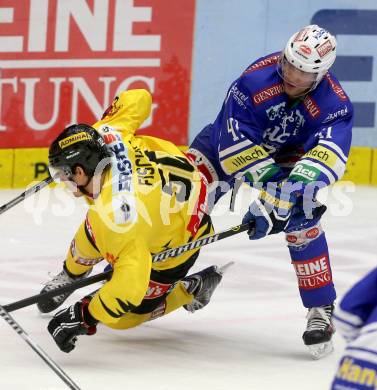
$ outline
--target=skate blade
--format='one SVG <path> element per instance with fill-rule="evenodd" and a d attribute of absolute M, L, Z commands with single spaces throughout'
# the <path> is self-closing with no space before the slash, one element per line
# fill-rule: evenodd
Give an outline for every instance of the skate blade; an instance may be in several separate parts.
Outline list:
<path fill-rule="evenodd" d="M 218 267 L 217 271 L 222 275 L 233 265 L 236 263 L 234 261 L 230 261 L 232 262 L 229 262 L 223 266 L 222 267 Z"/>
<path fill-rule="evenodd" d="M 330 341 L 323 343 L 311 345 L 308 346 L 310 354 L 312 358 L 312 359 L 317 360 L 322 358 L 328 355 L 334 350 L 332 341 L 330 339 Z"/>

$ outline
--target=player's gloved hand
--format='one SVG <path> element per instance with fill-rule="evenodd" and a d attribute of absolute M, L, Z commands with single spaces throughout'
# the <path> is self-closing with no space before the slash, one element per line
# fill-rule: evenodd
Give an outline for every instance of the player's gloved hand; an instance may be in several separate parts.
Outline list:
<path fill-rule="evenodd" d="M 258 200 L 252 203 L 244 217 L 242 223 L 249 223 L 253 228 L 248 231 L 249 237 L 252 240 L 259 239 L 271 234 L 275 234 L 283 231 L 288 224 L 292 208 L 295 204 L 302 193 L 302 183 L 297 183 L 287 182 L 285 183 L 269 183 L 264 186 L 260 193 Z"/>
<path fill-rule="evenodd" d="M 315 224 L 320 220 L 322 216 L 326 211 L 327 207 L 316 200 L 309 201 L 310 206 L 305 207 L 304 203 L 301 198 L 300 201 L 293 206 L 291 210 L 291 215 L 288 223 L 284 229 L 286 233 L 293 231 L 307 228 Z"/>
<path fill-rule="evenodd" d="M 49 323 L 47 329 L 60 349 L 64 352 L 68 353 L 75 348 L 75 344 L 79 335 L 92 335 L 96 333 L 96 326 L 98 321 L 92 317 L 88 310 L 88 306 L 91 300 L 85 298 L 81 301 L 77 302 L 73 305 L 58 312 Z"/>

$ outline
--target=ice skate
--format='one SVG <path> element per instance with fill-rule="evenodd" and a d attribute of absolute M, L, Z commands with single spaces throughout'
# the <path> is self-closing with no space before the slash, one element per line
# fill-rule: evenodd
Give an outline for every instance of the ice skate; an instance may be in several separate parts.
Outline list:
<path fill-rule="evenodd" d="M 80 280 L 88 276 L 91 271 L 88 272 L 80 276 L 76 276 L 68 272 L 64 264 L 63 270 L 49 281 L 45 283 L 45 287 L 41 290 L 40 294 L 65 286 L 71 284 L 76 281 Z M 38 302 L 37 307 L 41 313 L 48 313 L 56 309 L 63 304 L 66 299 L 73 293 L 73 291 L 52 297 L 42 301 Z"/>
<path fill-rule="evenodd" d="M 304 344 L 308 346 L 311 357 L 316 360 L 326 356 L 333 351 L 332 337 L 335 332 L 335 329 L 331 321 L 334 305 L 328 305 L 326 306 L 316 307 L 309 309 L 307 317 L 308 321 L 306 330 L 303 335 Z"/>
<path fill-rule="evenodd" d="M 183 282 L 187 283 L 187 290 L 189 293 L 194 295 L 193 301 L 189 304 L 183 306 L 186 310 L 193 313 L 197 310 L 199 310 L 206 306 L 210 301 L 211 297 L 221 280 L 224 273 L 235 262 L 230 262 L 225 265 L 221 267 L 213 266 L 207 268 L 197 273 L 190 275 L 183 279 Z"/>

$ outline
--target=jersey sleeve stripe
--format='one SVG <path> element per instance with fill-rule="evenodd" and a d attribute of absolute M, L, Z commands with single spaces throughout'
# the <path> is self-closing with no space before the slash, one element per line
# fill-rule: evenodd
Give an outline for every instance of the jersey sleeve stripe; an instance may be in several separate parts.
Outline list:
<path fill-rule="evenodd" d="M 348 341 L 350 341 L 354 340 L 358 337 L 360 332 L 360 328 L 358 327 L 354 327 L 350 325 L 347 323 L 335 319 L 334 317 L 334 322 L 336 329 L 342 337 Z"/>
<path fill-rule="evenodd" d="M 362 352 L 369 354 L 375 359 L 377 360 L 377 351 L 376 349 L 377 345 L 375 335 L 369 335 L 367 342 L 366 340 L 362 341 L 360 336 L 351 344 L 346 348 L 347 351 L 351 351 Z M 369 346 L 366 349 L 365 346 Z"/>
<path fill-rule="evenodd" d="M 377 332 L 377 323 L 374 322 L 374 323 L 369 324 L 363 327 L 361 333 L 359 334 L 363 335 L 371 333 L 373 333 Z"/>
<path fill-rule="evenodd" d="M 345 163 L 346 163 L 348 159 L 343 152 L 339 146 L 333 142 L 327 141 L 320 141 L 319 144 L 324 146 L 331 150 L 338 155 L 339 158 Z"/>
<path fill-rule="evenodd" d="M 333 171 L 328 167 L 315 160 L 309 158 L 305 158 L 305 159 L 300 160 L 300 163 L 305 163 L 314 167 L 321 171 L 329 180 L 330 184 L 336 182 L 338 178 L 334 171 Z"/>
<path fill-rule="evenodd" d="M 237 172 L 243 172 L 247 169 L 254 165 L 263 161 L 269 161 L 269 163 L 273 163 L 273 161 L 269 154 L 264 150 L 261 146 L 252 144 L 252 147 L 248 147 L 238 152 L 220 160 L 221 166 L 225 173 L 229 175 L 235 174 Z"/>
<path fill-rule="evenodd" d="M 345 164 L 339 157 L 335 152 L 326 147 L 319 144 L 318 145 L 308 151 L 304 156 L 304 158 L 310 158 L 322 163 L 330 168 L 336 170 L 336 168 L 339 164 L 340 163 L 342 165 L 346 165 Z"/>
<path fill-rule="evenodd" d="M 337 181 L 344 174 L 345 168 L 345 162 L 339 157 L 337 153 L 325 146 L 319 144 L 312 149 L 311 149 L 303 156 L 304 158 L 315 162 L 319 164 L 329 171 L 335 176 Z"/>
<path fill-rule="evenodd" d="M 335 162 L 332 166 L 322 162 L 315 159 L 309 158 L 309 160 L 311 160 L 317 163 L 325 169 L 331 172 L 336 179 L 337 180 L 339 180 L 343 175 L 345 171 L 345 167 L 346 165 L 342 160 L 338 159 Z"/>
<path fill-rule="evenodd" d="M 338 306 L 335 311 L 334 316 L 337 320 L 345 322 L 355 327 L 359 327 L 363 324 L 363 320 L 359 317 L 356 315 L 351 313 L 344 310 L 339 306 Z"/>
<path fill-rule="evenodd" d="M 221 151 L 219 151 L 219 158 L 221 159 L 227 156 L 236 152 L 239 152 L 246 147 L 250 147 L 250 146 L 254 145 L 251 141 L 247 140 L 245 140 L 241 142 L 225 149 Z"/>
<path fill-rule="evenodd" d="M 363 349 L 355 348 L 351 347 L 347 347 L 346 350 L 346 356 L 352 357 L 352 358 L 365 361 L 370 362 L 374 364 L 377 364 L 377 356 L 373 353 L 371 351 L 367 351 Z"/>
<path fill-rule="evenodd" d="M 232 162 L 231 161 L 232 165 L 226 160 L 220 163 L 225 173 L 229 175 L 237 173 L 239 173 L 243 175 L 247 171 L 251 171 L 251 167 L 253 172 L 254 171 L 263 168 L 275 162 L 274 161 L 273 159 L 269 157 L 264 157 L 266 158 L 259 159 L 255 161 L 255 160 L 248 164 L 246 164 L 241 160 L 237 160 L 236 162 Z M 238 166 L 235 165 L 237 164 Z"/>

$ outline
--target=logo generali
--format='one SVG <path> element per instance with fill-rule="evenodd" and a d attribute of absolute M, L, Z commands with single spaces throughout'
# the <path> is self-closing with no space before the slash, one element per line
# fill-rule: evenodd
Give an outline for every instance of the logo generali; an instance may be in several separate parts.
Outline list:
<path fill-rule="evenodd" d="M 278 83 L 268 87 L 258 92 L 252 96 L 253 100 L 256 105 L 258 105 L 268 100 L 272 99 L 272 98 L 281 94 L 284 92 L 284 87 L 282 83 Z"/>
<path fill-rule="evenodd" d="M 47 146 L 61 129 L 72 123 L 82 122 L 93 123 L 99 119 L 119 91 L 132 88 L 146 88 L 153 94 L 153 108 L 151 118 L 142 126 L 148 128 L 153 123 L 154 134 L 181 144 L 187 143 L 188 111 L 189 102 L 194 8 L 194 0 L 177 0 L 173 2 L 157 2 L 150 0 L 139 2 L 135 0 L 19 0 L 15 2 L 2 2 L 0 6 L 0 135 L 0 147 L 28 147 Z M 178 95 L 173 111 L 170 106 L 171 96 Z M 180 91 L 175 88 L 178 82 Z M 183 18 L 176 18 L 177 13 Z"/>

